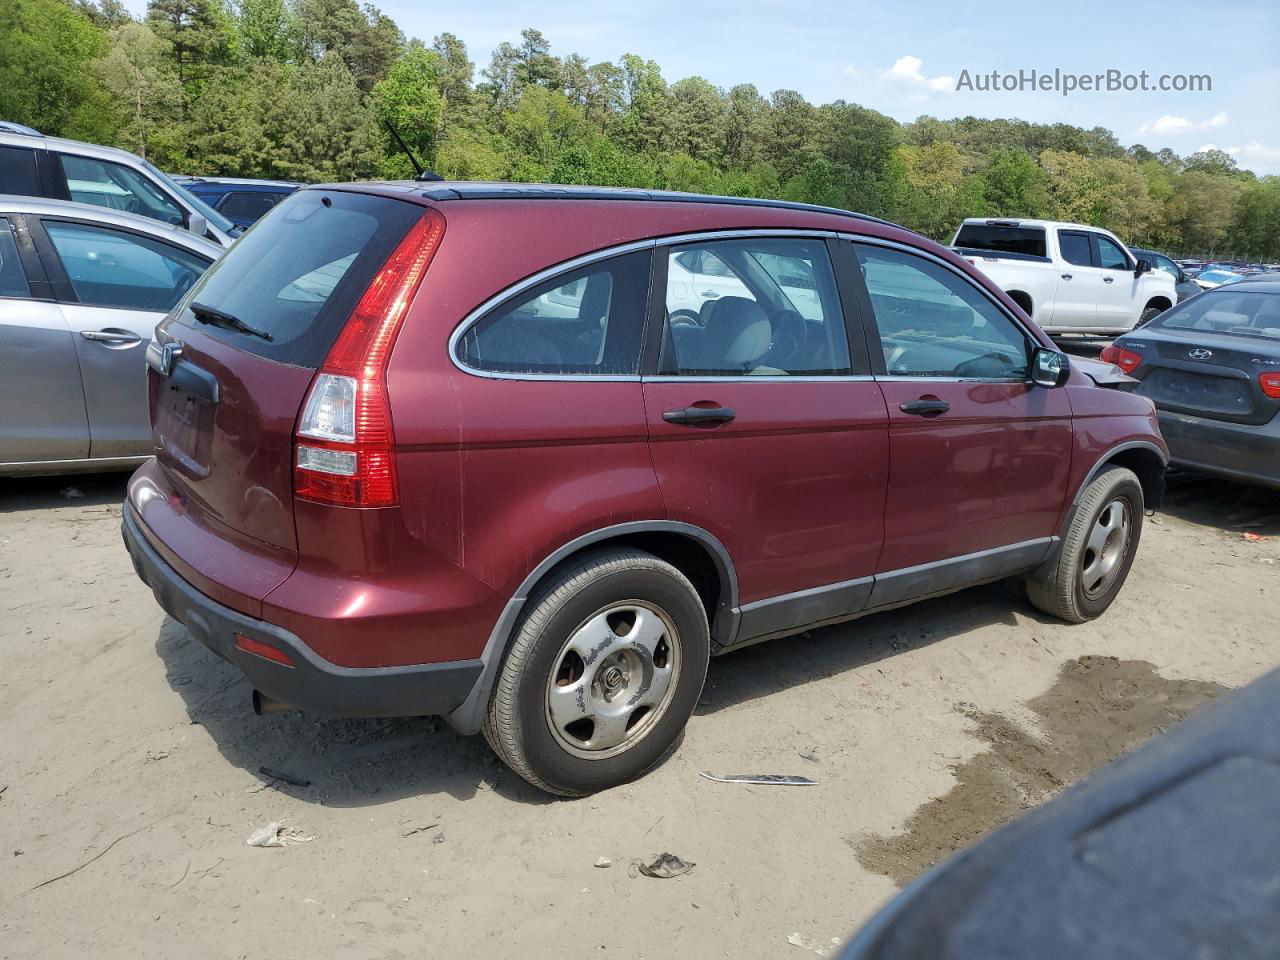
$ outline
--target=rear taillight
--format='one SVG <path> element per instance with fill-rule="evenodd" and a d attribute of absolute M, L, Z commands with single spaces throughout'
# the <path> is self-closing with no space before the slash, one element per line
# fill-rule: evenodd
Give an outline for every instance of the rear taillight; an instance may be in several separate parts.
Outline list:
<path fill-rule="evenodd" d="M 429 210 L 409 231 L 374 277 L 317 374 L 308 393 L 295 437 L 295 494 L 302 499 L 347 506 L 370 507 L 391 506 L 398 502 L 393 433 L 386 388 L 386 365 L 409 306 L 442 237 L 445 225 L 442 215 Z"/>
<path fill-rule="evenodd" d="M 1264 395 L 1270 398 L 1280 399 L 1280 372 L 1265 372 L 1259 375 L 1259 384 Z"/>
<path fill-rule="evenodd" d="M 1115 364 L 1125 373 L 1131 373 L 1142 364 L 1143 358 L 1141 354 L 1111 344 L 1102 350 L 1099 358 L 1104 361 Z"/>

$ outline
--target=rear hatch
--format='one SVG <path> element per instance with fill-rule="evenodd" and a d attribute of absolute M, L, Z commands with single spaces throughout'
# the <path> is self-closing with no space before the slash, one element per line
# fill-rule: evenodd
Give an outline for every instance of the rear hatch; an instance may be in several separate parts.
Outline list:
<path fill-rule="evenodd" d="M 1134 391 L 1150 398 L 1160 409 L 1241 424 L 1257 425 L 1269 422 L 1280 410 L 1280 399 L 1264 391 L 1260 377 L 1280 373 L 1280 293 L 1241 290 L 1206 293 L 1172 309 L 1149 326 L 1133 332 L 1117 341 L 1117 346 L 1139 353 L 1144 359 L 1132 375 L 1141 381 Z"/>
<path fill-rule="evenodd" d="M 149 385 L 154 441 L 163 493 L 183 513 L 185 522 L 203 528 L 184 538 L 155 530 L 170 556 L 203 575 L 199 544 L 216 539 L 235 541 L 272 559 L 271 568 L 284 574 L 245 579 L 234 586 L 251 600 L 261 599 L 290 572 L 297 549 L 293 501 L 293 432 L 310 384 L 373 277 L 424 210 L 421 206 L 387 197 L 312 188 L 295 193 L 257 223 L 207 273 L 160 328 L 149 358 Z"/>

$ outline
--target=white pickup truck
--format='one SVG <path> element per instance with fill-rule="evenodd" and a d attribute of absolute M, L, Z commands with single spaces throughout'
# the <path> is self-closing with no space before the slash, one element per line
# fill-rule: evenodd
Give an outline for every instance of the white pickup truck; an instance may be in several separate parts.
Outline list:
<path fill-rule="evenodd" d="M 953 249 L 988 275 L 1048 333 L 1118 334 L 1128 331 L 1173 305 L 1177 301 L 1174 279 L 1145 260 L 1138 260 L 1114 235 L 1102 229 L 1078 224 L 1040 220 L 969 218 L 962 223 L 952 242 Z"/>

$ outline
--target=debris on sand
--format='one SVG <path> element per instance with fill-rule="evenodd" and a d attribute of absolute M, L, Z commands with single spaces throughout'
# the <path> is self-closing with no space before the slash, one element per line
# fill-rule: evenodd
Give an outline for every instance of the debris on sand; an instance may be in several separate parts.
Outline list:
<path fill-rule="evenodd" d="M 261 775 L 302 788 L 309 787 L 312 783 L 308 780 L 301 778 L 264 766 L 260 766 L 258 771 Z"/>
<path fill-rule="evenodd" d="M 635 876 L 635 870 L 647 877 L 662 879 L 674 878 L 690 872 L 695 865 L 693 862 L 686 862 L 676 855 L 664 852 L 648 863 L 633 860 L 630 871 L 630 876 Z"/>
<path fill-rule="evenodd" d="M 607 868 L 613 865 L 613 860 L 610 858 L 605 856 L 601 856 L 596 859 L 594 866 L 597 868 Z"/>
<path fill-rule="evenodd" d="M 246 841 L 247 845 L 255 847 L 283 847 L 287 845 L 308 842 L 314 839 L 314 836 L 301 834 L 300 832 L 286 826 L 287 821 L 273 821 L 252 833 Z"/>
<path fill-rule="evenodd" d="M 788 775 L 758 774 L 717 775 L 703 770 L 700 775 L 706 779 L 721 783 L 733 783 L 767 785 L 792 785 L 797 786 L 816 785 L 816 782 L 804 776 Z"/>
<path fill-rule="evenodd" d="M 829 956 L 840 943 L 839 938 L 832 938 L 828 943 L 824 943 L 815 938 L 797 932 L 788 935 L 786 939 L 788 943 L 811 951 L 819 956 Z"/>

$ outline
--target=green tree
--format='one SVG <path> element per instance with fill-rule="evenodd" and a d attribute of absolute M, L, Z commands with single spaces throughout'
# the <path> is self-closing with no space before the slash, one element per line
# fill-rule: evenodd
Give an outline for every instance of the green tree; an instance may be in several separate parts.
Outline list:
<path fill-rule="evenodd" d="M 671 134 L 667 145 L 674 151 L 707 164 L 721 159 L 726 129 L 726 112 L 724 98 L 720 91 L 705 79 L 696 76 L 680 80 L 669 88 Z"/>
<path fill-rule="evenodd" d="M 763 157 L 763 146 L 769 130 L 769 104 L 759 93 L 756 87 L 750 84 L 740 84 L 731 88 L 727 95 L 721 152 L 726 163 L 733 167 L 746 168 L 758 162 Z"/>
<path fill-rule="evenodd" d="M 1002 149 L 993 152 L 982 174 L 985 213 L 993 216 L 1042 218 L 1048 214 L 1048 195 L 1045 172 L 1030 155 L 1020 149 Z"/>
<path fill-rule="evenodd" d="M 156 36 L 166 43 L 174 64 L 178 81 L 185 87 L 206 77 L 214 63 L 225 63 L 229 58 L 229 46 L 232 34 L 225 10 L 214 0 L 149 0 L 146 21 Z"/>
<path fill-rule="evenodd" d="M 373 90 L 373 98 L 378 118 L 384 125 L 390 124 L 421 163 L 429 164 L 434 162 L 443 98 L 440 91 L 442 61 L 439 53 L 411 44 L 392 67 L 385 78 L 377 83 Z M 383 165 L 384 175 L 390 178 L 411 178 L 414 174 L 411 162 L 393 139 L 388 139 L 388 155 Z"/>
<path fill-rule="evenodd" d="M 313 61 L 320 62 L 330 53 L 339 57 L 357 82 L 359 89 L 367 92 L 384 76 L 398 56 L 405 40 L 394 21 L 370 3 L 361 8 L 354 0 L 296 0 L 297 25 L 303 47 Z"/>
<path fill-rule="evenodd" d="M 292 11 L 283 0 L 239 0 L 237 22 L 243 49 L 248 56 L 266 58 L 283 62 L 296 58 L 299 29 Z"/>
<path fill-rule="evenodd" d="M 113 132 L 112 118 L 118 111 L 98 83 L 92 64 L 107 49 L 106 36 L 87 16 L 58 0 L 4 0 L 0 9 L 0 117 L 37 127 L 47 134 L 79 136 L 99 140 L 109 140 Z"/>
<path fill-rule="evenodd" d="M 121 123 L 116 134 L 116 142 L 144 157 L 167 164 L 181 156 L 181 119 L 183 107 L 183 89 L 171 64 L 169 44 L 158 37 L 146 24 L 129 21 L 113 29 L 109 35 L 109 50 L 93 67 L 103 86 L 123 108 Z"/>

